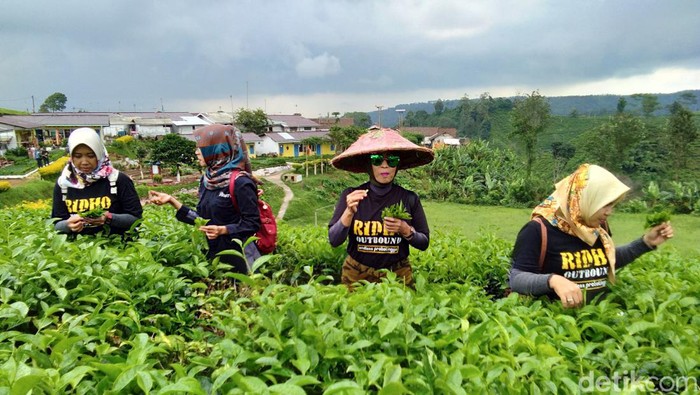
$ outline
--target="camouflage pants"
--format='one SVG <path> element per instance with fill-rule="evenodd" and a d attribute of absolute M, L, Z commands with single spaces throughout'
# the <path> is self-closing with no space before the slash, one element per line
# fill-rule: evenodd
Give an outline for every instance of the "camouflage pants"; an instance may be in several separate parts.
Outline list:
<path fill-rule="evenodd" d="M 382 278 L 386 277 L 386 273 L 382 272 L 377 269 L 364 265 L 347 255 L 342 267 L 341 278 L 342 283 L 352 290 L 352 284 L 364 280 L 370 282 L 380 282 Z M 413 288 L 413 281 L 412 269 L 408 258 L 407 258 L 386 268 L 386 269 L 395 273 L 399 279 L 403 279 L 406 286 Z"/>

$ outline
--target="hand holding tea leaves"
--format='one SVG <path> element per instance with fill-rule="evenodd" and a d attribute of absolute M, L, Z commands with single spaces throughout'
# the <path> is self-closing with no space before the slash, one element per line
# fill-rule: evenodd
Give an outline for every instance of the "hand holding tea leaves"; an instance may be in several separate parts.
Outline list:
<path fill-rule="evenodd" d="M 149 202 L 155 204 L 159 206 L 166 204 L 170 204 L 170 205 L 177 210 L 181 209 L 182 203 L 175 198 L 175 197 L 163 192 L 153 191 L 155 190 L 150 190 L 148 193 L 149 198 Z"/>
<path fill-rule="evenodd" d="M 220 236 L 228 234 L 228 227 L 221 225 L 209 225 L 205 224 L 210 220 L 206 220 L 198 222 L 199 218 L 195 219 L 195 227 L 197 228 L 205 234 L 207 238 L 211 240 L 215 239 Z"/>
<path fill-rule="evenodd" d="M 666 210 L 662 211 L 651 213 L 646 216 L 645 229 L 649 229 L 659 225 L 666 222 L 670 221 L 670 213 Z"/>
<path fill-rule="evenodd" d="M 104 213 L 107 211 L 100 207 L 96 207 L 92 209 L 78 214 L 83 220 L 84 226 L 89 227 L 101 226 L 105 224 Z"/>
<path fill-rule="evenodd" d="M 200 217 L 194 218 L 194 227 L 191 233 L 191 240 L 195 245 L 206 246 L 206 234 L 201 228 L 205 226 L 210 220 Z"/>
<path fill-rule="evenodd" d="M 654 248 L 665 242 L 667 240 L 673 237 L 674 233 L 673 227 L 671 226 L 669 213 L 665 211 L 654 213 L 647 215 L 645 226 L 648 230 L 643 237 L 643 240 L 648 247 Z"/>
<path fill-rule="evenodd" d="M 398 233 L 404 237 L 408 238 L 412 237 L 413 230 L 409 224 L 404 221 L 412 219 L 412 217 L 406 210 L 402 202 L 386 207 L 382 212 L 382 215 L 385 231 L 392 233 Z"/>
<path fill-rule="evenodd" d="M 89 218 L 93 219 L 98 218 L 105 214 L 105 210 L 101 207 L 96 207 L 92 209 L 81 213 L 80 212 L 80 216 L 84 218 Z"/>
<path fill-rule="evenodd" d="M 382 218 L 390 217 L 393 218 L 406 220 L 413 218 L 406 210 L 404 206 L 402 201 L 398 203 L 387 207 L 383 209 L 382 214 Z"/>

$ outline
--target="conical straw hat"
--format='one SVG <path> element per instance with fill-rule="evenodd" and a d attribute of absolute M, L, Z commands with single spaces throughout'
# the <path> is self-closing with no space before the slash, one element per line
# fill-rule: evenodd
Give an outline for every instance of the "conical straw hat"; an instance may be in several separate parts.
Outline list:
<path fill-rule="evenodd" d="M 397 169 L 406 169 L 428 164 L 434 159 L 434 154 L 432 150 L 428 148 L 419 146 L 415 144 L 403 137 L 395 130 L 388 128 L 382 128 L 380 129 L 370 129 L 370 131 L 360 136 L 357 141 L 340 154 L 331 160 L 331 164 L 336 168 L 356 173 L 364 173 L 368 172 L 369 155 L 375 153 L 390 152 L 399 156 L 401 158 Z"/>

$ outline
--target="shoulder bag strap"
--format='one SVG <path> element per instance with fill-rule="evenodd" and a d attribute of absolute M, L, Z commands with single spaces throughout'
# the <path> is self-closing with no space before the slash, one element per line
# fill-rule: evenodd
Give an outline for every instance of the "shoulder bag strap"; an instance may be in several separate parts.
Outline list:
<path fill-rule="evenodd" d="M 540 256 L 538 261 L 539 265 L 540 272 L 542 272 L 544 264 L 546 254 L 547 246 L 547 230 L 541 216 L 538 216 L 533 219 L 540 224 L 541 234 L 541 239 Z"/>

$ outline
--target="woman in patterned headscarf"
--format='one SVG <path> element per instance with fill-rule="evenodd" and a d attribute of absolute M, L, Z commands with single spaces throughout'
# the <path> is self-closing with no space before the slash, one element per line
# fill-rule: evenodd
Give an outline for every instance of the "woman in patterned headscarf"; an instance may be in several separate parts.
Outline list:
<path fill-rule="evenodd" d="M 95 234 L 106 229 L 112 234 L 124 234 L 142 215 L 142 207 L 133 183 L 129 176 L 120 172 L 112 167 L 106 150 L 101 138 L 95 130 L 90 128 L 79 128 L 72 132 L 67 140 L 70 158 L 66 166 L 57 180 L 53 195 L 52 218 L 56 218 L 55 229 L 61 233 L 76 234 Z"/>
<path fill-rule="evenodd" d="M 199 201 L 195 211 L 184 205 L 171 195 L 155 191 L 149 191 L 150 202 L 158 205 L 169 204 L 177 210 L 176 219 L 193 225 L 198 217 L 209 219 L 206 225 L 198 227 L 207 236 L 209 249 L 207 257 L 212 260 L 220 251 L 231 250 L 241 251 L 240 245 L 234 239 L 244 242 L 258 231 L 261 225 L 258 207 L 257 185 L 251 174 L 251 168 L 245 144 L 240 133 L 235 130 L 233 126 L 215 124 L 196 129 L 193 133 L 197 146 L 197 156 L 201 166 L 207 166 L 199 187 Z M 247 273 L 253 261 L 260 256 L 254 243 L 249 243 L 245 250 L 246 259 L 232 255 L 221 255 L 220 260 L 233 266 L 236 272 Z M 234 207 L 228 187 L 234 176 L 234 193 L 239 208 Z"/>
<path fill-rule="evenodd" d="M 557 183 L 555 192 L 533 210 L 530 221 L 521 230 L 516 240 L 513 252 L 510 285 L 514 292 L 531 295 L 546 295 L 559 299 L 566 308 L 578 307 L 606 290 L 608 282 L 614 283 L 616 271 L 643 254 L 654 249 L 673 236 L 673 228 L 669 222 L 653 227 L 642 237 L 622 247 L 615 247 L 607 226 L 607 219 L 612 213 L 614 205 L 623 199 L 629 188 L 608 171 L 600 166 L 583 164 L 573 173 Z"/>

